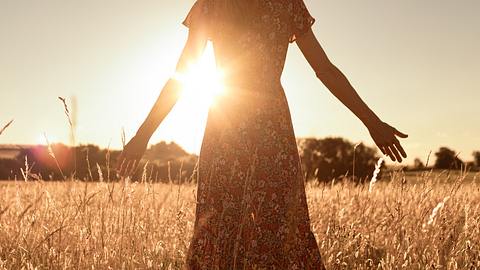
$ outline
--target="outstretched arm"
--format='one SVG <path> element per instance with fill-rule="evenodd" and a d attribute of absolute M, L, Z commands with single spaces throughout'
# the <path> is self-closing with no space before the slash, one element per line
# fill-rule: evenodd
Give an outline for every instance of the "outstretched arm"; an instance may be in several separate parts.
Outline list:
<path fill-rule="evenodd" d="M 138 130 L 135 136 L 125 146 L 123 151 L 117 161 L 117 169 L 120 176 L 129 175 L 133 173 L 146 150 L 149 140 L 155 131 L 177 102 L 182 90 L 182 83 L 181 78 L 184 73 L 188 71 L 190 64 L 197 62 L 201 56 L 205 48 L 207 40 L 207 36 L 202 29 L 191 28 L 189 32 L 188 38 L 181 55 L 177 64 L 175 75 L 170 78 L 164 86 L 150 112 L 143 123 Z"/>
<path fill-rule="evenodd" d="M 407 156 L 397 137 L 404 138 L 409 136 L 399 131 L 387 124 L 381 121 L 379 117 L 369 108 L 357 93 L 343 73 L 331 62 L 312 31 L 311 30 L 297 38 L 297 44 L 310 65 L 314 70 L 317 76 L 330 91 L 335 96 L 359 118 L 368 129 L 374 141 L 381 151 L 388 156 L 394 161 L 398 160 L 400 162 Z"/>
<path fill-rule="evenodd" d="M 168 114 L 176 103 L 182 90 L 182 74 L 185 74 L 191 64 L 197 62 L 204 50 L 206 45 L 206 38 L 202 35 L 194 31 L 190 31 L 188 39 L 179 60 L 177 64 L 175 75 L 167 81 L 158 98 L 144 122 L 140 127 L 136 135 L 148 141 L 163 120 Z"/>

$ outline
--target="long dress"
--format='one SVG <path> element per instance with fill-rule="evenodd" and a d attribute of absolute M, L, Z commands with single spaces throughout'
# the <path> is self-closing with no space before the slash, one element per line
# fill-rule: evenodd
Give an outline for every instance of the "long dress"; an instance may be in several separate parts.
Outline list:
<path fill-rule="evenodd" d="M 280 80 L 289 44 L 309 30 L 314 21 L 302 0 L 259 0 L 254 18 L 249 27 L 240 30 L 226 27 L 224 23 L 217 21 L 214 12 L 218 0 L 197 0 L 183 23 L 190 28 L 195 26 L 206 30 L 214 48 L 217 67 L 223 71 L 226 93 L 220 96 L 210 108 L 199 158 L 196 212 L 193 235 L 188 251 L 186 264 L 188 269 L 324 269 L 316 239 L 311 230 L 306 198 L 304 180 L 288 105 Z"/>

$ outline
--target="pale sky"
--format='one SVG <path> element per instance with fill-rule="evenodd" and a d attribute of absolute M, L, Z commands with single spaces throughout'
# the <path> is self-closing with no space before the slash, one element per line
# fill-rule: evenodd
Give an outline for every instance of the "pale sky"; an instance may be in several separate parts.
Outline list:
<path fill-rule="evenodd" d="M 128 137 L 133 135 L 155 100 L 163 84 L 173 71 L 187 34 L 187 29 L 180 24 L 194 1 L 188 0 L 0 0 L 0 126 L 15 118 L 14 124 L 0 137 L 0 144 L 25 144 L 44 143 L 43 132 L 53 141 L 68 142 L 68 124 L 57 96 L 76 97 L 78 105 L 78 123 L 77 140 L 81 143 L 94 143 L 105 147 L 110 143 L 114 149 L 121 146 L 120 134 L 123 126 Z M 310 12 L 317 20 L 313 29 L 330 58 L 346 75 L 362 97 L 382 119 L 410 135 L 403 143 L 409 155 L 409 163 L 417 156 L 425 161 L 430 150 L 436 151 L 440 146 L 448 146 L 459 152 L 462 159 L 471 160 L 472 150 L 480 150 L 480 105 L 480 1 L 476 0 L 348 0 L 305 0 Z M 296 137 L 309 137 L 342 136 L 354 142 L 373 143 L 361 122 L 335 99 L 314 75 L 295 44 L 291 44 L 282 81 L 289 101 Z M 175 140 L 188 151 L 198 153 L 203 133 L 206 110 L 184 102 L 184 106 L 178 106 L 156 133 L 151 143 L 162 140 Z M 207 63 L 214 65 L 210 50 Z"/>

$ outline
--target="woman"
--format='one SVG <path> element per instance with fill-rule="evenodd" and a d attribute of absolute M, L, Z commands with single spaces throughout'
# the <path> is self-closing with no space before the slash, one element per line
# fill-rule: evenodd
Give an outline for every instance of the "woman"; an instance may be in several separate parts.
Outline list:
<path fill-rule="evenodd" d="M 202 54 L 208 39 L 213 42 L 217 66 L 226 74 L 224 79 L 227 93 L 219 98 L 210 109 L 199 159 L 197 199 L 194 232 L 187 256 L 187 269 L 324 269 L 316 240 L 311 231 L 303 178 L 290 114 L 280 79 L 289 43 L 296 42 L 317 76 L 340 101 L 346 106 L 364 123 L 380 150 L 394 161 L 401 161 L 406 155 L 396 136 L 404 138 L 408 137 L 380 120 L 361 99 L 343 74 L 331 63 L 311 30 L 314 20 L 302 0 L 197 0 L 183 23 L 190 29 L 187 41 L 178 63 L 175 76 L 167 82 L 149 115 L 134 137 L 126 146 L 119 160 L 119 170 L 122 175 L 131 173 L 144 153 L 151 136 L 177 101 L 181 85 L 181 75 L 186 72 L 190 63 L 197 61 Z"/>

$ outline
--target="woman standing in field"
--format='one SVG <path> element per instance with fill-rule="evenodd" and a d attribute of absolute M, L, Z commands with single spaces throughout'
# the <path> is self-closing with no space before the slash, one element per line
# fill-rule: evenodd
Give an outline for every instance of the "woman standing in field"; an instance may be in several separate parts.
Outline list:
<path fill-rule="evenodd" d="M 330 62 L 311 29 L 314 21 L 302 0 L 197 0 L 183 23 L 190 29 L 188 39 L 177 65 L 176 74 L 167 82 L 153 108 L 133 139 L 127 144 L 119 160 L 119 172 L 124 175 L 132 172 L 144 153 L 150 138 L 177 101 L 182 84 L 182 76 L 187 70 L 190 63 L 197 61 L 202 54 L 208 40 L 212 40 L 218 69 L 224 72 L 226 94 L 218 98 L 214 106 L 210 107 L 205 133 L 199 157 L 199 163 L 196 214 L 193 236 L 187 256 L 187 269 L 324 269 L 316 239 L 311 231 L 303 177 L 288 105 L 280 80 L 289 44 L 295 41 L 318 77 L 339 100 L 346 106 L 365 124 L 378 147 L 393 160 L 401 161 L 406 154 L 396 137 L 408 137 L 380 120 L 361 99 L 341 71 Z"/>

